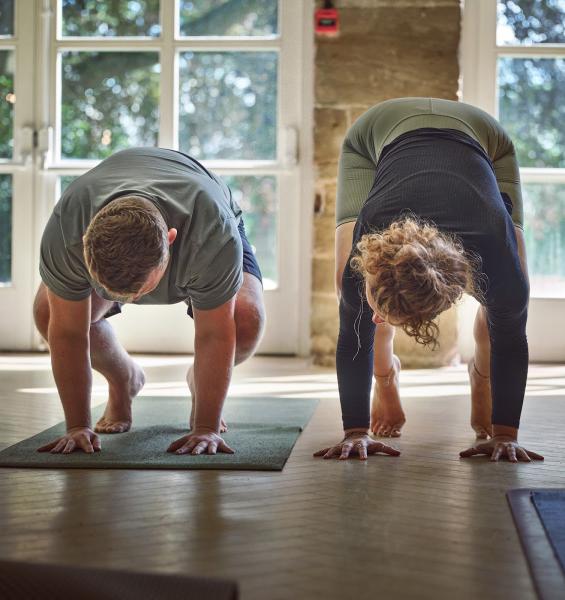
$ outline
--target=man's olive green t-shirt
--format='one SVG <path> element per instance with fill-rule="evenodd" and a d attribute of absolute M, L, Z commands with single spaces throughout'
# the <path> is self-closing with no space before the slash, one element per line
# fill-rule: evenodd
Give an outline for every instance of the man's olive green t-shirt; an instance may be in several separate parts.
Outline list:
<path fill-rule="evenodd" d="M 90 277 L 84 259 L 82 238 L 94 215 L 110 202 L 118 197 L 133 194 L 141 196 L 152 202 L 161 213 L 168 227 L 177 229 L 178 234 L 171 247 L 171 257 L 165 274 L 156 289 L 140 298 L 137 304 L 170 304 L 190 299 L 196 309 L 213 309 L 228 301 L 236 294 L 242 283 L 242 245 L 238 226 L 242 214 L 225 183 L 193 159 L 177 151 L 157 148 L 133 148 L 116 153 L 71 183 L 64 192 L 48 222 L 41 241 L 40 274 L 47 287 L 57 295 L 68 300 L 83 300 L 95 290 L 104 298 L 111 299 Z M 116 261 L 128 262 L 130 256 L 115 256 Z"/>

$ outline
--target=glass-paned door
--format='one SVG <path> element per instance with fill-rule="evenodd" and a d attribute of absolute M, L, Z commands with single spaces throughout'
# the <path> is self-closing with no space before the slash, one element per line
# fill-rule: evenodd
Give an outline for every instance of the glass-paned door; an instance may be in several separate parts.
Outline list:
<path fill-rule="evenodd" d="M 464 70 L 463 99 L 477 104 L 498 118 L 513 140 L 520 168 L 524 200 L 525 232 L 531 288 L 528 335 L 532 360 L 565 360 L 565 344 L 555 324 L 563 321 L 565 303 L 565 103 L 565 0 L 548 0 L 541 2 L 526 0 L 479 0 L 465 3 L 467 39 L 462 48 Z M 473 44 L 473 35 L 482 41 Z"/>
<path fill-rule="evenodd" d="M 118 150 L 136 146 L 163 146 L 186 152 L 223 177 L 243 210 L 247 233 L 263 271 L 269 325 L 259 351 L 294 354 L 304 348 L 304 328 L 299 325 L 309 291 L 300 285 L 301 257 L 302 173 L 298 150 L 308 142 L 301 135 L 305 116 L 303 80 L 296 75 L 302 71 L 304 17 L 309 16 L 308 3 L 288 3 L 276 0 L 261 0 L 254 2 L 211 1 L 119 0 L 50 0 L 51 22 L 44 32 L 42 70 L 50 75 L 44 79 L 46 102 L 43 107 L 41 187 L 43 212 L 39 220 L 44 222 L 60 193 L 72 180 Z M 112 321 L 127 348 L 136 351 L 192 351 L 193 327 L 183 304 L 171 306 L 128 306 Z"/>
<path fill-rule="evenodd" d="M 34 335 L 31 316 L 34 278 L 34 264 L 33 163 L 33 82 L 29 74 L 33 71 L 33 29 L 26 26 L 34 17 L 34 3 L 17 3 L 13 0 L 0 0 L 0 307 L 2 316 L 0 320 L 0 350 L 25 350 L 31 347 Z"/>

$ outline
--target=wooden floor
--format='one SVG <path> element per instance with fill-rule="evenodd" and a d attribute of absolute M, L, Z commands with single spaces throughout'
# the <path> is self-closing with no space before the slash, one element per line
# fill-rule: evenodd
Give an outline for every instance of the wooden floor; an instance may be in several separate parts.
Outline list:
<path fill-rule="evenodd" d="M 522 430 L 523 444 L 545 454 L 546 462 L 529 464 L 489 463 L 486 459 L 460 460 L 457 453 L 474 442 L 468 422 L 468 390 L 464 367 L 403 373 L 401 381 L 408 421 L 403 437 L 395 443 L 404 452 L 400 458 L 372 457 L 367 463 L 314 460 L 312 452 L 339 439 L 339 417 L 335 374 L 297 359 L 257 358 L 237 371 L 231 394 L 321 397 L 321 402 L 282 473 L 198 471 L 62 471 L 1 469 L 0 474 L 0 556 L 27 560 L 232 578 L 239 582 L 243 600 L 375 597 L 401 599 L 534 599 L 535 594 L 504 494 L 507 489 L 518 487 L 565 487 L 565 366 L 532 367 Z M 0 355 L 0 447 L 4 447 L 58 422 L 62 416 L 46 355 Z M 148 374 L 147 394 L 183 395 L 187 357 L 139 357 Z M 104 387 L 98 379 L 94 403 L 104 401 Z"/>

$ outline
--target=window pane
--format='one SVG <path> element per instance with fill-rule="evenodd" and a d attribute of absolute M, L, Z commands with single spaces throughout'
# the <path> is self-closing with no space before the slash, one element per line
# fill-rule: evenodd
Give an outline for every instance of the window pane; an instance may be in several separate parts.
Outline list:
<path fill-rule="evenodd" d="M 13 152 L 13 122 L 14 106 L 16 98 L 14 92 L 14 71 L 13 67 L 14 55 L 13 51 L 0 51 L 0 158 L 12 158 Z"/>
<path fill-rule="evenodd" d="M 517 151 L 518 160 L 521 167 L 550 167 L 561 168 L 565 167 L 565 104 L 565 59 L 544 59 L 500 58 L 498 62 L 499 118 L 513 140 Z"/>
<path fill-rule="evenodd" d="M 14 33 L 14 0 L 0 0 L 0 36 L 12 36 Z"/>
<path fill-rule="evenodd" d="M 197 158 L 246 160 L 257 159 L 266 160 L 276 158 L 277 80 L 278 54 L 274 52 L 185 52 L 180 55 L 180 118 L 179 129 L 181 150 Z"/>
<path fill-rule="evenodd" d="M 59 194 L 62 195 L 66 189 L 73 181 L 79 177 L 78 175 L 70 175 L 68 176 L 60 176 L 59 179 Z"/>
<path fill-rule="evenodd" d="M 182 36 L 235 36 L 239 37 L 254 36 L 268 36 L 275 35 L 278 31 L 278 0 L 181 0 L 179 4 L 180 10 L 180 32 Z"/>
<path fill-rule="evenodd" d="M 528 45 L 542 43 L 565 43 L 565 0 L 498 0 L 497 45 L 519 44 Z"/>
<path fill-rule="evenodd" d="M 62 0 L 62 30 L 63 36 L 104 37 L 137 36 L 156 37 L 160 36 L 159 11 L 159 0 Z"/>
<path fill-rule="evenodd" d="M 278 281 L 278 245 L 277 224 L 278 220 L 277 181 L 275 176 L 224 176 L 223 179 L 232 191 L 232 195 L 243 211 L 243 217 L 247 236 L 255 252 L 263 276 L 265 289 L 275 289 Z"/>
<path fill-rule="evenodd" d="M 565 184 L 533 183 L 523 184 L 525 206 L 525 232 L 528 261 L 531 277 L 532 295 L 543 296 L 565 296 Z"/>
<path fill-rule="evenodd" d="M 0 177 L 0 285 L 10 284 L 11 280 L 12 248 L 12 176 L 7 174 L 2 174 Z"/>
<path fill-rule="evenodd" d="M 79 159 L 102 159 L 119 150 L 135 146 L 155 146 L 158 138 L 159 76 L 160 69 L 158 54 L 153 52 L 68 52 L 63 54 L 62 66 L 61 151 L 63 157 Z"/>

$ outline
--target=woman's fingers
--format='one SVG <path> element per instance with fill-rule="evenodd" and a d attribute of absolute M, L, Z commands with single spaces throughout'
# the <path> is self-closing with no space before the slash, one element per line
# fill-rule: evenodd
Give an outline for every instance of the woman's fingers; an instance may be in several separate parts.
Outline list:
<path fill-rule="evenodd" d="M 544 460 L 544 458 L 543 456 L 539 454 L 529 450 L 525 450 L 530 459 L 539 460 Z"/>
<path fill-rule="evenodd" d="M 480 454 L 486 454 L 487 452 L 483 449 L 481 449 L 476 447 L 472 447 L 464 451 L 460 452 L 460 457 L 469 457 L 474 456 Z"/>
<path fill-rule="evenodd" d="M 342 449 L 341 454 L 339 458 L 340 460 L 344 460 L 348 458 L 352 448 L 352 443 L 346 443 L 342 445 Z"/>
<path fill-rule="evenodd" d="M 359 456 L 360 461 L 361 460 L 367 460 L 368 456 L 367 451 L 367 445 L 362 442 L 358 442 L 355 446 L 355 448 Z"/>
<path fill-rule="evenodd" d="M 325 455 L 331 448 L 327 447 L 329 448 L 325 448 L 318 451 L 313 454 L 314 457 L 319 457 Z"/>
<path fill-rule="evenodd" d="M 510 445 L 507 448 L 507 452 L 508 460 L 515 463 L 519 461 L 518 460 L 516 454 L 516 449 L 514 446 Z"/>
<path fill-rule="evenodd" d="M 531 460 L 527 453 L 523 448 L 519 447 L 516 450 L 518 458 L 521 461 L 527 462 L 531 462 Z"/>
<path fill-rule="evenodd" d="M 400 451 L 392 447 L 380 442 L 375 442 L 370 444 L 368 450 L 369 454 L 382 453 L 392 456 L 398 456 L 402 453 Z"/>

